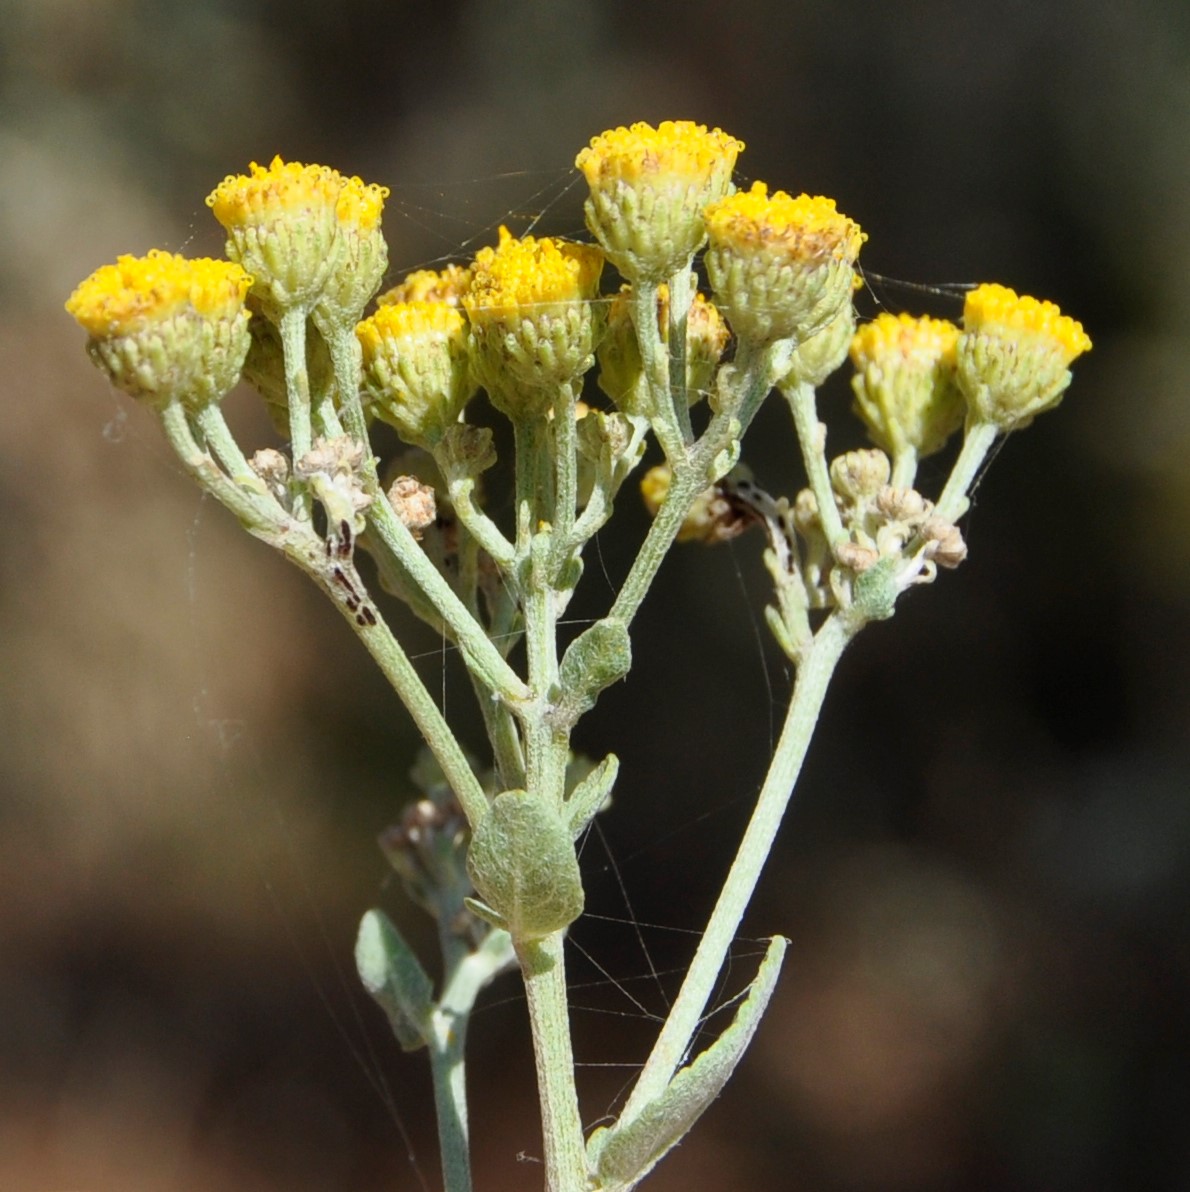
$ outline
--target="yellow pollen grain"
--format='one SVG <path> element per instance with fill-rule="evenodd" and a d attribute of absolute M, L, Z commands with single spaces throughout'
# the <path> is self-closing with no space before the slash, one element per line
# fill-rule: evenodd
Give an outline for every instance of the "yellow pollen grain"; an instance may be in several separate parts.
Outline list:
<path fill-rule="evenodd" d="M 66 309 L 93 338 L 107 338 L 135 333 L 148 325 L 189 310 L 206 319 L 232 318 L 240 312 L 253 278 L 238 264 L 206 258 L 190 259 L 160 250 L 153 250 L 143 257 L 122 254 L 114 264 L 104 265 L 78 286 L 66 304 Z"/>
<path fill-rule="evenodd" d="M 739 153 L 745 148 L 744 143 L 716 128 L 710 131 L 705 126 L 688 121 L 664 121 L 656 128 L 642 122 L 609 130 L 592 139 L 589 146 L 578 153 L 575 163 L 591 186 L 614 179 L 631 182 L 647 176 L 668 175 L 696 182 L 719 170 L 730 174 Z"/>
<path fill-rule="evenodd" d="M 1014 332 L 1022 332 L 1049 341 L 1067 364 L 1092 347 L 1092 342 L 1079 322 L 1062 314 L 1059 307 L 1052 302 L 1018 295 L 1012 290 L 999 284 L 989 283 L 978 287 L 966 295 L 963 320 L 965 330 L 971 332 L 986 332 L 1004 329 Z"/>

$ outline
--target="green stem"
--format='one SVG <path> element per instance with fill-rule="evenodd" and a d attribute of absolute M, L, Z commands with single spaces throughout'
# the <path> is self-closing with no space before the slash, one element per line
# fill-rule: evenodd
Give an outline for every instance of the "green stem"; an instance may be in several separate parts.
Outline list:
<path fill-rule="evenodd" d="M 618 458 L 610 459 L 606 468 L 602 459 L 596 466 L 596 475 L 591 494 L 575 525 L 574 540 L 580 546 L 586 543 L 609 519 L 612 513 L 614 499 L 620 488 L 639 462 L 644 450 L 643 441 L 649 430 L 648 420 L 642 416 L 626 416 L 632 428 L 632 435 L 626 448 Z"/>
<path fill-rule="evenodd" d="M 573 535 L 576 515 L 577 495 L 577 445 L 575 399 L 573 386 L 569 382 L 559 386 L 553 407 L 555 502 L 552 520 L 554 528 L 553 550 L 550 562 L 550 582 L 553 583 L 565 561 L 575 546 Z"/>
<path fill-rule="evenodd" d="M 774 355 L 778 345 L 757 346 L 747 342 L 739 344 L 730 375 L 732 385 L 737 389 L 738 395 L 733 415 L 740 425 L 736 436 L 742 438 L 772 387 L 772 374 Z M 715 422 L 708 429 L 708 437 L 716 426 Z"/>
<path fill-rule="evenodd" d="M 442 1162 L 445 1192 L 471 1192 L 472 1184 L 469 1148 L 469 1127 L 466 1094 L 465 1065 L 465 1046 L 469 1017 L 468 1013 L 446 1014 L 439 1010 L 434 1013 L 431 1024 L 434 1036 L 430 1048 L 430 1059 L 433 1082 L 439 1146 Z"/>
<path fill-rule="evenodd" d="M 822 625 L 802 661 L 780 739 L 750 821 L 680 991 L 621 1116 L 620 1125 L 628 1124 L 663 1091 L 686 1055 L 779 828 L 813 734 L 831 676 L 844 649 L 863 623 L 836 612 Z"/>
<path fill-rule="evenodd" d="M 847 540 L 849 536 L 843 526 L 831 484 L 826 456 L 825 426 L 818 421 L 814 387 L 806 382 L 799 382 L 783 390 L 791 410 L 809 484 L 817 502 L 824 533 L 832 548 Z"/>
<path fill-rule="evenodd" d="M 514 419 L 516 535 L 515 553 L 518 563 L 528 559 L 531 543 L 538 531 L 542 520 L 552 522 L 554 515 L 554 475 L 549 461 L 548 436 L 544 417 L 536 417 Z"/>
<path fill-rule="evenodd" d="M 442 575 L 427 557 L 408 529 L 396 516 L 385 495 L 378 493 L 367 511 L 370 524 L 413 582 L 433 604 L 448 625 L 469 667 L 489 689 L 510 702 L 516 703 L 529 698 L 529 690 L 492 643 L 481 624 L 475 619 Z"/>
<path fill-rule="evenodd" d="M 683 267 L 668 280 L 668 333 L 670 396 L 674 417 L 684 443 L 689 444 L 693 439 L 689 408 L 687 365 L 688 341 L 688 314 L 691 303 L 691 275 L 688 267 Z"/>
<path fill-rule="evenodd" d="M 448 978 L 442 995 L 431 1016 L 429 1046 L 445 1192 L 470 1192 L 472 1186 L 469 1153 L 469 1133 L 464 1054 L 470 1015 L 479 993 L 512 959 L 510 942 L 505 932 L 497 931 L 490 935 L 478 951 L 467 953 L 448 965 Z"/>
<path fill-rule="evenodd" d="M 534 702 L 522 710 L 526 764 L 526 789 L 539 795 L 557 808 L 563 803 L 567 738 L 549 724 L 545 715 L 551 694 L 558 680 L 556 592 L 549 583 L 549 559 L 552 552 L 553 532 L 546 530 L 538 533 L 532 540 L 527 589 L 523 598 L 526 649 L 529 685 L 535 697 Z"/>
<path fill-rule="evenodd" d="M 365 447 L 363 477 L 366 490 L 374 497 L 367 512 L 370 525 L 415 586 L 423 593 L 446 622 L 469 667 L 492 690 L 508 701 L 516 702 L 528 698 L 528 689 L 492 644 L 483 627 L 469 611 L 444 577 L 428 558 L 407 527 L 397 518 L 380 486 L 358 391 L 358 342 L 351 331 L 338 331 L 331 334 L 328 341 L 344 425 L 348 433 Z"/>
<path fill-rule="evenodd" d="M 221 470 L 210 453 L 197 442 L 184 405 L 174 400 L 160 412 L 164 432 L 183 466 L 197 483 L 230 510 L 249 531 L 267 541 L 281 531 L 288 517 L 267 491 L 263 494 L 240 487 Z"/>
<path fill-rule="evenodd" d="M 642 368 L 648 388 L 648 412 L 654 433 L 667 459 L 673 464 L 686 456 L 686 441 L 677 420 L 671 393 L 670 357 L 658 325 L 658 286 L 654 283 L 639 281 L 633 284 L 631 294 L 631 315 L 642 359 Z M 683 399 L 686 386 L 682 377 Z"/>
<path fill-rule="evenodd" d="M 448 484 L 448 494 L 460 522 L 467 532 L 489 556 L 506 577 L 513 571 L 515 560 L 515 548 L 490 518 L 476 506 L 472 498 L 476 482 L 473 476 L 453 481 Z"/>
<path fill-rule="evenodd" d="M 312 443 L 311 402 L 306 357 L 307 324 L 308 312 L 302 308 L 290 308 L 282 314 L 279 328 L 282 339 L 289 417 L 292 458 L 295 463 L 310 451 Z M 295 494 L 295 513 L 301 520 L 309 520 L 311 505 L 309 494 L 303 490 Z"/>
<path fill-rule="evenodd" d="M 973 423 L 967 427 L 962 447 L 942 493 L 935 507 L 935 515 L 952 523 L 964 514 L 969 505 L 966 495 L 995 440 L 999 432 L 997 427 L 990 422 Z"/>
<path fill-rule="evenodd" d="M 669 491 L 650 527 L 629 572 L 608 613 L 609 618 L 619 619 L 628 625 L 639 609 L 690 508 L 693 499 L 706 485 L 705 476 L 699 468 L 674 466 Z"/>
<path fill-rule="evenodd" d="M 917 451 L 913 447 L 907 446 L 894 455 L 890 483 L 893 487 L 904 488 L 912 487 L 915 479 L 918 463 Z"/>
<path fill-rule="evenodd" d="M 462 749 L 433 698 L 377 608 L 368 602 L 366 590 L 350 562 L 320 559 L 322 543 L 315 538 L 318 550 L 297 552 L 286 547 L 286 554 L 316 579 L 351 625 L 407 709 L 455 793 L 473 830 L 487 813 L 487 798 Z"/>
<path fill-rule="evenodd" d="M 409 712 L 454 790 L 473 829 L 487 813 L 487 798 L 456 738 L 399 643 L 371 602 L 350 558 L 327 558 L 327 544 L 314 533 L 308 522 L 277 516 L 275 502 L 264 500 L 233 485 L 195 440 L 183 407 L 175 401 L 161 412 L 166 434 L 184 466 L 203 488 L 225 505 L 254 535 L 276 548 L 308 575 L 328 595 L 367 648 Z"/>
<path fill-rule="evenodd" d="M 274 501 L 263 480 L 252 470 L 230 430 L 217 403 L 210 403 L 200 408 L 195 416 L 196 423 L 208 445 L 212 447 L 234 484 Z M 278 503 L 277 512 L 283 512 Z"/>
<path fill-rule="evenodd" d="M 541 1111 L 547 1192 L 583 1192 L 589 1185 L 582 1126 L 574 1077 L 574 1061 L 570 1036 L 563 946 L 564 932 L 558 932 L 541 939 L 517 944 L 517 954 L 524 980 L 532 1032 Z"/>

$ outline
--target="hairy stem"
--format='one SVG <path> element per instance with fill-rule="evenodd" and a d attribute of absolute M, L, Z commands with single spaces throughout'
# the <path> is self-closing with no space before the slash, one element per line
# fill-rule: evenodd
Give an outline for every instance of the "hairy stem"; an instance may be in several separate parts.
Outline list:
<path fill-rule="evenodd" d="M 308 312 L 303 308 L 290 308 L 282 314 L 279 328 L 282 340 L 290 429 L 292 457 L 295 464 L 310 451 L 312 443 L 311 402 L 306 357 Z M 301 520 L 310 520 L 311 504 L 308 492 L 302 491 L 295 496 L 295 513 Z"/>
<path fill-rule="evenodd" d="M 818 421 L 814 387 L 806 382 L 800 382 L 784 391 L 791 410 L 809 484 L 817 502 L 824 533 L 832 548 L 847 540 L 848 536 L 843 526 L 830 480 L 825 447 L 825 426 Z"/>
<path fill-rule="evenodd" d="M 563 943 L 564 932 L 558 932 L 539 940 L 523 942 L 516 949 L 524 980 L 532 1032 L 541 1111 L 547 1192 L 581 1192 L 588 1187 L 586 1155 L 574 1076 L 574 1064 L 569 1025 Z"/>
<path fill-rule="evenodd" d="M 935 508 L 936 515 L 948 521 L 956 521 L 968 508 L 967 493 L 995 440 L 999 432 L 993 423 L 981 422 L 967 426 L 962 447 Z"/>
<path fill-rule="evenodd" d="M 836 612 L 823 624 L 802 660 L 783 730 L 752 816 L 681 989 L 619 1121 L 623 1124 L 630 1122 L 665 1089 L 688 1050 L 776 836 L 806 754 L 831 676 L 845 647 L 863 623 Z"/>

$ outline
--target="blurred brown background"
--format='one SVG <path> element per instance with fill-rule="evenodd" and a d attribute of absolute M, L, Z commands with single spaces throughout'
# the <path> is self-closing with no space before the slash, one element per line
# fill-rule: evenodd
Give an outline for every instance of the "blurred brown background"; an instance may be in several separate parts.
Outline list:
<path fill-rule="evenodd" d="M 223 175 L 273 155 L 325 162 L 393 187 L 385 219 L 395 274 L 493 241 L 495 225 L 579 234 L 581 195 L 570 162 L 591 134 L 632 119 L 697 118 L 743 138 L 742 177 L 831 196 L 868 231 L 867 269 L 914 282 L 1001 280 L 1081 317 L 1096 343 L 1063 407 L 1005 445 L 967 521 L 971 560 L 862 636 L 843 663 L 790 820 L 745 931 L 794 940 L 776 1001 L 741 1075 L 648 1187 L 677 1190 L 1176 1189 L 1190 1186 L 1190 792 L 1187 788 L 1190 413 L 1184 328 L 1190 308 L 1190 11 L 1180 0 L 877 4 L 860 0 L 377 2 L 370 0 L 7 0 L 0 4 L 0 496 L 9 544 L 0 563 L 0 1188 L 8 1192 L 350 1191 L 438 1188 L 425 1061 L 399 1052 L 353 979 L 349 951 L 360 912 L 378 901 L 421 931 L 388 882 L 374 837 L 406 800 L 414 742 L 401 710 L 329 606 L 190 487 L 149 416 L 98 378 L 61 303 L 76 281 L 120 252 L 221 250 L 203 198 Z M 581 745 L 624 759 L 616 805 L 585 852 L 593 913 L 573 930 L 579 1059 L 592 1065 L 639 1063 L 663 1000 L 626 918 L 612 856 L 659 971 L 687 956 L 759 781 L 788 681 L 758 618 L 766 596 L 754 539 L 674 556 L 639 620 L 636 671 L 584 722 Z M 471 1081 L 479 1190 L 540 1187 L 539 1146 L 525 1016 L 511 978 L 492 991 L 474 1023 Z M 779 492 L 799 485 L 786 417 L 774 406 L 751 440 L 757 478 Z M 602 608 L 644 522 L 632 507 L 627 537 L 606 536 L 588 559 L 586 613 Z M 453 713 L 470 716 L 462 670 L 414 626 L 402 630 Z M 632 1067 L 584 1068 L 584 1109 L 591 1123 L 617 1104 Z M 858 444 L 841 378 L 824 406 L 838 448 Z M 886 305 L 955 316 L 958 303 L 876 284 Z M 231 403 L 248 436 L 268 434 L 246 394 Z M 728 992 L 746 982 L 758 947 L 742 939 Z M 639 1000 L 608 987 L 581 947 Z"/>

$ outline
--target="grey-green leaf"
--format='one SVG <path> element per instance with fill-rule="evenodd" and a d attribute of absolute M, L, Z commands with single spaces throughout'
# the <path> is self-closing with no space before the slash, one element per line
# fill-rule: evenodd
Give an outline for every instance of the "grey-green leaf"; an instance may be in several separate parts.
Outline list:
<path fill-rule="evenodd" d="M 564 928 L 580 916 L 585 903 L 580 872 L 570 831 L 558 812 L 541 797 L 516 789 L 498 794 L 473 836 L 468 855 L 468 869 L 479 895 L 501 918 L 515 941 L 537 939 Z"/>
<path fill-rule="evenodd" d="M 758 972 L 732 1023 L 718 1039 L 691 1063 L 678 1071 L 662 1094 L 646 1106 L 633 1120 L 622 1126 L 618 1124 L 591 1137 L 588 1156 L 599 1178 L 598 1187 L 609 1192 L 625 1192 L 634 1187 L 651 1169 L 686 1134 L 719 1093 L 734 1070 L 752 1038 L 769 1001 L 778 976 L 788 941 L 781 937 L 772 938 Z"/>
<path fill-rule="evenodd" d="M 610 794 L 618 773 L 619 761 L 615 754 L 609 754 L 577 784 L 564 805 L 564 812 L 572 837 L 580 835 L 595 817 L 609 802 Z"/>
<path fill-rule="evenodd" d="M 561 725 L 573 725 L 581 715 L 592 707 L 601 691 L 624 677 L 631 667 L 631 642 L 627 626 L 619 619 L 605 618 L 591 626 L 572 642 L 565 652 L 559 667 L 559 694 L 554 719 Z"/>
<path fill-rule="evenodd" d="M 397 1039 L 405 1050 L 411 1051 L 425 1045 L 432 1008 L 432 981 L 391 920 L 381 911 L 373 909 L 364 915 L 359 928 L 355 951 L 357 969 L 364 986 L 386 1013 Z"/>

